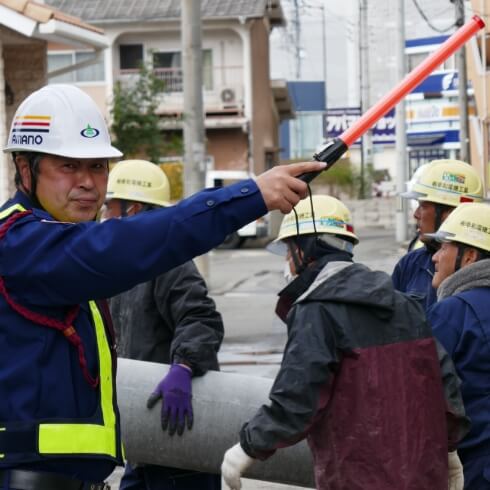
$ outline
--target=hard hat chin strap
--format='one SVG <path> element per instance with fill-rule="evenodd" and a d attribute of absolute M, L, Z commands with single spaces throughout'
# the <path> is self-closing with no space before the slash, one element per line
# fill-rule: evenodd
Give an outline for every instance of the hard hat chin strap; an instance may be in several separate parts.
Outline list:
<path fill-rule="evenodd" d="M 435 209 L 435 230 L 433 231 L 437 231 L 441 225 L 443 221 L 442 215 L 446 212 L 451 211 L 455 208 L 454 207 L 445 205 L 444 204 L 434 203 Z"/>
<path fill-rule="evenodd" d="M 301 236 L 298 216 L 295 208 L 293 206 L 293 211 L 295 216 L 296 230 L 296 236 L 294 241 L 295 247 L 291 246 L 291 244 L 288 244 L 293 261 L 295 266 L 296 272 L 299 276 L 306 268 L 308 264 L 309 251 L 302 248 L 300 244 L 300 238 Z M 314 232 L 315 240 L 318 235 L 317 228 L 316 230 L 315 215 L 312 194 L 312 192 L 309 184 L 307 184 L 310 204 L 312 221 Z"/>
<path fill-rule="evenodd" d="M 16 170 L 15 181 L 16 186 L 24 191 L 29 197 L 34 206 L 43 210 L 43 208 L 37 197 L 37 181 L 39 173 L 39 164 L 44 155 L 42 153 L 28 152 L 24 152 L 20 153 L 13 153 L 13 157 Z M 20 173 L 16 159 L 19 155 L 24 157 L 28 161 L 28 165 L 30 176 L 30 189 L 27 189 L 22 182 L 22 177 Z"/>
<path fill-rule="evenodd" d="M 458 243 L 457 246 L 458 251 L 457 254 L 455 262 L 455 271 L 456 273 L 459 269 L 460 271 L 463 255 L 466 249 L 466 246 L 462 244 Z"/>

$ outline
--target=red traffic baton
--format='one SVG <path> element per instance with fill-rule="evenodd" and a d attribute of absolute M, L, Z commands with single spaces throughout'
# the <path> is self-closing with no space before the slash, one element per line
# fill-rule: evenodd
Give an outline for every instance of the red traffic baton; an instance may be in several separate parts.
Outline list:
<path fill-rule="evenodd" d="M 299 178 L 306 182 L 310 182 L 318 175 L 333 166 L 354 142 L 366 132 L 404 97 L 423 81 L 432 72 L 481 29 L 486 25 L 480 16 L 475 15 L 456 31 L 435 51 L 409 73 L 389 92 L 375 104 L 353 124 L 338 137 L 329 142 L 322 150 L 313 156 L 313 160 L 325 162 L 327 165 L 325 169 L 321 171 L 302 174 Z"/>

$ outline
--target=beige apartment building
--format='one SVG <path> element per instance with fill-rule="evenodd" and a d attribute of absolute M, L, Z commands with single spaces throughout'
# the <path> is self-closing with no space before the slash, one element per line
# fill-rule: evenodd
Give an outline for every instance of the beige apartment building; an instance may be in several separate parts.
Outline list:
<path fill-rule="evenodd" d="M 269 34 L 274 27 L 285 23 L 280 0 L 258 0 L 234 1 L 202 1 L 203 94 L 207 151 L 209 158 L 208 168 L 242 170 L 258 173 L 278 162 L 278 127 L 283 118 L 291 117 L 292 113 L 285 81 L 271 81 L 269 74 Z M 98 53 L 98 62 L 82 70 L 67 72 L 59 77 L 51 77 L 49 81 L 75 83 L 93 97 L 108 117 L 114 84 L 118 81 L 123 85 L 134 83 L 142 63 L 152 68 L 155 74 L 165 82 L 165 88 L 161 96 L 157 113 L 162 115 L 162 133 L 180 132 L 182 127 L 183 97 L 181 50 L 180 0 L 124 3 L 117 0 L 107 0 L 103 2 L 82 2 L 78 0 L 46 0 L 47 3 L 79 17 L 103 30 L 109 41 L 109 48 Z M 52 44 L 48 57 L 49 70 L 60 69 L 94 54 Z"/>

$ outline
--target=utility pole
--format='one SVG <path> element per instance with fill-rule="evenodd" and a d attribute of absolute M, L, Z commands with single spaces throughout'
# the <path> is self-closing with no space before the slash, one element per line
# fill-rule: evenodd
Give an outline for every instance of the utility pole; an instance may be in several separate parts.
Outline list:
<path fill-rule="evenodd" d="M 359 7 L 359 47 L 360 69 L 360 103 L 361 113 L 363 114 L 370 108 L 370 93 L 369 70 L 368 35 L 368 23 L 367 0 L 360 0 Z M 372 131 L 368 130 L 362 137 L 361 142 L 361 180 L 359 197 L 363 200 L 366 196 L 365 183 L 365 170 L 368 165 L 372 164 Z"/>
<path fill-rule="evenodd" d="M 458 83 L 460 131 L 460 159 L 471 164 L 471 157 L 469 149 L 469 136 L 468 113 L 467 77 L 466 60 L 466 50 L 464 45 L 456 52 L 456 57 L 458 76 Z M 456 19 L 455 24 L 457 28 L 463 25 L 465 21 L 465 13 L 464 0 L 450 0 L 455 6 L 455 11 Z"/>
<path fill-rule="evenodd" d="M 327 89 L 327 52 L 326 29 L 326 19 L 325 6 L 324 4 L 320 6 L 322 13 L 322 35 L 323 57 L 323 73 L 325 97 L 325 113 L 327 113 L 328 106 L 327 99 L 328 92 Z"/>
<path fill-rule="evenodd" d="M 301 25 L 300 18 L 299 5 L 298 0 L 294 0 L 294 18 L 293 22 L 295 30 L 295 48 L 296 70 L 296 80 L 300 80 L 301 76 L 301 58 L 302 54 L 301 51 Z"/>
<path fill-rule="evenodd" d="M 408 180 L 407 163 L 406 113 L 406 105 L 404 97 L 396 106 L 396 189 L 398 194 L 396 212 L 396 241 L 400 243 L 406 241 L 408 236 L 407 230 L 408 224 L 406 202 L 400 195 L 405 190 L 406 181 Z M 405 11 L 404 0 L 398 0 L 397 7 L 397 77 L 399 81 L 405 77 L 406 73 L 405 40 Z"/>
<path fill-rule="evenodd" d="M 205 180 L 205 140 L 203 98 L 202 44 L 201 33 L 201 0 L 181 0 L 182 64 L 184 110 L 183 121 L 184 155 L 184 195 L 188 197 L 204 188 Z M 208 256 L 200 256 L 195 262 L 204 277 L 209 280 Z"/>
<path fill-rule="evenodd" d="M 328 120 L 328 102 L 327 95 L 328 97 L 327 79 L 327 21 L 325 17 L 325 5 L 321 5 L 320 7 L 322 10 L 322 36 L 323 58 L 323 79 L 325 95 L 325 108 L 324 106 L 325 116 L 326 120 Z M 328 123 L 326 129 L 325 139 L 329 140 L 328 139 Z"/>

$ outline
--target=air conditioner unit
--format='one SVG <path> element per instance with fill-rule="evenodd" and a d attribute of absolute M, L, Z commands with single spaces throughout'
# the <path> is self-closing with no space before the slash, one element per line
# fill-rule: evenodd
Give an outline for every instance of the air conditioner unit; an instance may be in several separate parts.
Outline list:
<path fill-rule="evenodd" d="M 225 106 L 229 105 L 230 106 L 235 106 L 236 104 L 236 94 L 234 89 L 229 87 L 222 89 L 220 95 L 221 101 Z"/>

